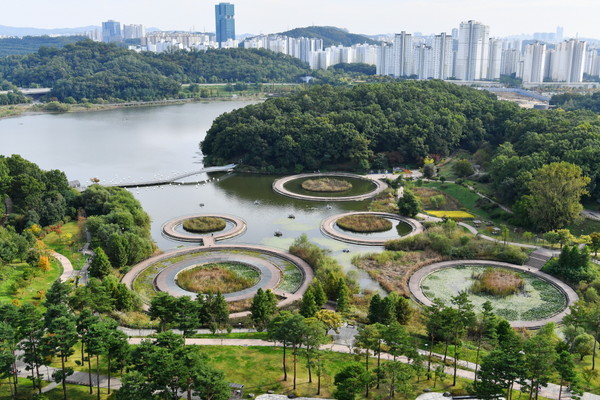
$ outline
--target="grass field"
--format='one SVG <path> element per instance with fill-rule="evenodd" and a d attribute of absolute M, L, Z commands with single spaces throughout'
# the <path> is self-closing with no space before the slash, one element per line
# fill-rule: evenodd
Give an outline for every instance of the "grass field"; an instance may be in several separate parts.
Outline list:
<path fill-rule="evenodd" d="M 80 238 L 80 231 L 77 222 L 70 222 L 63 225 L 61 229 L 62 232 L 60 236 L 55 232 L 51 232 L 45 235 L 43 239 L 45 245 L 68 258 L 71 262 L 75 270 L 80 270 L 84 265 L 87 257 L 77 251 L 85 244 Z M 67 242 L 72 242 L 72 244 L 67 244 Z"/>
<path fill-rule="evenodd" d="M 89 394 L 89 387 L 67 384 L 67 398 L 70 400 L 94 400 L 98 398 L 95 388 L 93 394 Z M 32 399 L 37 392 L 33 392 L 31 386 L 31 381 L 23 378 L 19 378 L 18 395 L 17 399 L 20 400 Z M 63 394 L 62 387 L 61 385 L 44 394 L 48 400 L 63 400 Z M 12 399 L 10 392 L 5 380 L 2 380 L 2 385 L 0 385 L 0 400 L 5 400 Z M 100 400 L 107 400 L 109 397 L 106 389 L 100 389 Z M 49 382 L 44 382 L 42 386 L 46 386 Z"/>
<path fill-rule="evenodd" d="M 17 299 L 20 303 L 28 302 L 38 306 L 42 301 L 39 297 L 38 291 L 42 290 L 47 291 L 51 284 L 59 277 L 62 272 L 62 267 L 59 262 L 52 258 L 50 258 L 51 269 L 46 272 L 31 267 L 25 263 L 15 264 L 11 264 L 0 268 L 0 302 L 10 302 Z M 23 282 L 24 287 L 19 287 L 16 291 L 14 284 L 19 281 Z M 28 275 L 28 279 L 20 280 Z"/>

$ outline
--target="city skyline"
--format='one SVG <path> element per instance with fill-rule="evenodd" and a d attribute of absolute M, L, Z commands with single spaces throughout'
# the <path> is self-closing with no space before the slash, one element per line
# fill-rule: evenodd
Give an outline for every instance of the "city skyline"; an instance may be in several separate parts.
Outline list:
<path fill-rule="evenodd" d="M 491 27 L 490 36 L 495 37 L 543 32 L 554 32 L 557 26 L 564 26 L 566 37 L 600 38 L 600 29 L 597 24 L 597 16 L 600 11 L 600 3 L 596 0 L 506 0 L 502 2 L 486 0 L 375 0 L 367 3 L 363 0 L 331 0 L 327 2 L 308 0 L 298 3 L 282 0 L 239 0 L 231 2 L 236 6 L 236 32 L 241 33 L 275 33 L 298 27 L 314 25 L 329 25 L 347 29 L 352 33 L 375 34 L 397 33 L 401 30 L 426 34 L 449 32 L 463 21 L 477 20 Z M 110 19 L 126 24 L 140 24 L 165 30 L 189 30 L 215 32 L 214 7 L 219 1 L 175 0 L 168 3 L 132 0 L 125 3 L 114 0 L 104 0 L 102 4 L 67 0 L 57 0 L 51 3 L 38 0 L 31 0 L 28 9 L 35 9 L 36 13 L 23 13 L 23 7 L 15 3 L 3 4 L 0 25 L 43 28 L 65 28 L 99 24 Z"/>

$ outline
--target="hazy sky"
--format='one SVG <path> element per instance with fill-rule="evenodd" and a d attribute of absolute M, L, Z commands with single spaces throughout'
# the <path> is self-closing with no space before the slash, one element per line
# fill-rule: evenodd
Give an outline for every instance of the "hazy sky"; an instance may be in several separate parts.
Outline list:
<path fill-rule="evenodd" d="M 492 36 L 539 32 L 553 32 L 558 24 L 564 26 L 565 35 L 600 38 L 600 0 L 353 0 L 233 0 L 236 7 L 236 33 L 272 33 L 309 25 L 331 25 L 348 29 L 352 32 L 369 34 L 397 32 L 401 31 L 431 33 L 448 32 L 462 21 L 472 19 L 480 21 L 490 26 Z M 192 0 L 0 0 L 0 25 L 26 27 L 55 28 L 98 25 L 104 20 L 112 19 L 125 23 L 137 23 L 166 30 L 199 30 L 214 31 L 214 5 L 218 1 Z"/>

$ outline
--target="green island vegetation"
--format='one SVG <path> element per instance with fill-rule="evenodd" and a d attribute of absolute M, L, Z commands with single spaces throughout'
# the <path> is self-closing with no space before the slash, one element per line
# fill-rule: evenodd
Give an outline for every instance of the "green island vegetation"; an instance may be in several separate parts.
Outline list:
<path fill-rule="evenodd" d="M 343 192 L 352 189 L 352 184 L 347 181 L 342 179 L 328 178 L 320 178 L 318 179 L 311 179 L 303 181 L 301 185 L 303 189 L 308 191 L 319 192 Z"/>
<path fill-rule="evenodd" d="M 246 265 L 238 263 L 211 263 L 184 270 L 178 274 L 176 280 L 178 285 L 186 290 L 197 293 L 205 293 L 221 291 L 223 293 L 230 293 L 239 291 L 250 287 L 254 285 L 259 281 L 260 273 L 255 269 Z"/>
<path fill-rule="evenodd" d="M 202 217 L 197 217 L 185 220 L 182 225 L 184 229 L 189 232 L 200 233 L 207 233 L 220 231 L 226 228 L 226 223 L 224 219 L 217 217 L 213 217 L 206 216 Z"/>
<path fill-rule="evenodd" d="M 516 294 L 524 290 L 525 284 L 519 273 L 506 270 L 488 268 L 482 272 L 473 272 L 471 278 L 475 281 L 470 288 L 470 292 L 478 294 L 480 293 L 503 297 Z"/>
<path fill-rule="evenodd" d="M 390 230 L 393 226 L 392 222 L 382 217 L 371 215 L 363 215 L 360 214 L 356 215 L 351 215 L 340 218 L 335 223 L 342 229 L 353 232 L 361 233 L 382 232 Z"/>
<path fill-rule="evenodd" d="M 309 67 L 296 58 L 264 50 L 244 49 L 218 49 L 205 51 L 185 51 L 156 54 L 147 52 L 139 53 L 112 45 L 85 40 L 76 43 L 68 44 L 61 48 L 42 47 L 34 54 L 9 56 L 0 59 L 0 71 L 4 79 L 18 87 L 48 87 L 53 89 L 47 97 L 68 103 L 87 102 L 158 100 L 169 98 L 178 98 L 183 84 L 251 82 L 255 83 L 274 82 L 296 82 L 299 77 L 309 73 Z M 201 98 L 201 89 L 193 85 L 194 94 Z"/>

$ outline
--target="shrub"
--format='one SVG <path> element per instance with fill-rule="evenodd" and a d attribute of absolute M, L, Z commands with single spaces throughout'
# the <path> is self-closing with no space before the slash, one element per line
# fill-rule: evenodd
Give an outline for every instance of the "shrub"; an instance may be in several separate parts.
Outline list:
<path fill-rule="evenodd" d="M 226 222 L 222 218 L 214 217 L 196 217 L 184 221 L 183 228 L 187 231 L 197 233 L 206 233 L 220 231 L 226 228 Z"/>
<path fill-rule="evenodd" d="M 511 271 L 500 269 L 494 269 L 488 268 L 481 273 L 473 273 L 471 278 L 475 280 L 470 288 L 471 293 L 482 293 L 495 296 L 506 297 L 517 293 L 524 290 L 525 283 L 518 273 Z"/>

